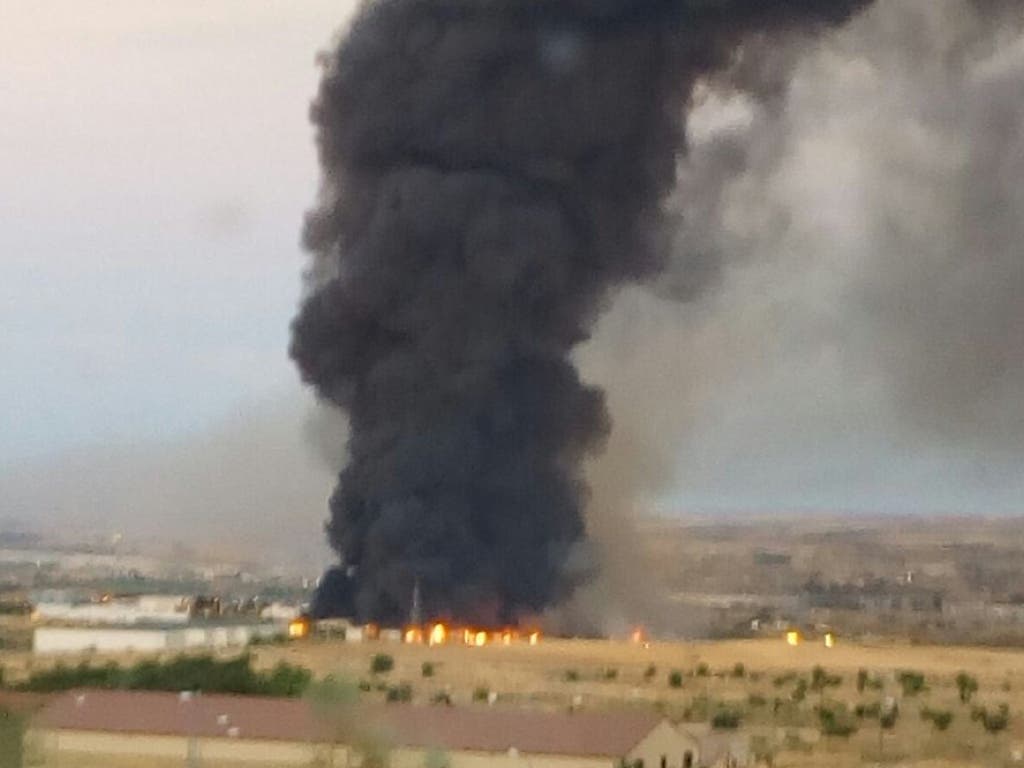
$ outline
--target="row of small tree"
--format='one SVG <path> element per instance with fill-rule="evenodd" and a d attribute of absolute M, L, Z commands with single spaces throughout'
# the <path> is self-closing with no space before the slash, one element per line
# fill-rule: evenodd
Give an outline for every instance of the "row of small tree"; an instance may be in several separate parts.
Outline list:
<path fill-rule="evenodd" d="M 245 654 L 227 660 L 219 660 L 209 655 L 188 656 L 182 655 L 168 661 L 144 660 L 130 666 L 123 667 L 114 661 L 97 667 L 84 662 L 76 666 L 58 664 L 51 668 L 33 672 L 28 679 L 15 686 L 18 690 L 47 693 L 82 688 L 164 691 L 184 691 L 197 690 L 209 692 L 286 697 L 300 696 L 313 678 L 309 670 L 283 662 L 266 671 L 253 669 L 251 655 Z"/>

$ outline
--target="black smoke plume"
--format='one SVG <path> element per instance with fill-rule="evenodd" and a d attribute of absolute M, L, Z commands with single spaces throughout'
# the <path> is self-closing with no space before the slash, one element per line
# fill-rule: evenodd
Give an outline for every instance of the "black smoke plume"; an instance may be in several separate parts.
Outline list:
<path fill-rule="evenodd" d="M 842 22 L 869 0 L 381 0 L 365 4 L 346 37 L 324 60 L 324 78 L 313 108 L 323 179 L 318 207 L 308 217 L 304 243 L 314 256 L 306 299 L 293 325 L 292 356 L 318 394 L 350 416 L 349 458 L 330 503 L 329 539 L 350 577 L 324 579 L 316 610 L 384 621 L 403 620 L 419 581 L 424 614 L 478 621 L 513 621 L 566 598 L 588 570 L 579 545 L 585 539 L 583 459 L 600 448 L 611 426 L 601 391 L 581 381 L 571 357 L 618 287 L 655 276 L 663 265 L 668 238 L 662 203 L 675 184 L 675 164 L 684 147 L 686 105 L 697 80 L 729 68 L 743 40 Z"/>

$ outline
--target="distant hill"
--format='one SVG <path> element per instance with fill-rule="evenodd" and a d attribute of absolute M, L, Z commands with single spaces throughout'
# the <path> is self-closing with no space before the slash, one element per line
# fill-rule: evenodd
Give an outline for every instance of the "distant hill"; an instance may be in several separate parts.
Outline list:
<path fill-rule="evenodd" d="M 148 540 L 156 546 L 180 542 L 203 553 L 234 558 L 254 558 L 319 566 L 328 559 L 322 524 L 327 515 L 327 499 L 334 480 L 327 455 L 340 464 L 345 427 L 339 416 L 310 418 L 313 410 L 305 398 L 294 397 L 239 411 L 204 432 L 171 441 L 106 445 L 82 448 L 0 469 L 0 519 L 21 520 L 37 530 L 65 529 L 70 535 L 94 536 L 120 530 L 130 540 Z"/>

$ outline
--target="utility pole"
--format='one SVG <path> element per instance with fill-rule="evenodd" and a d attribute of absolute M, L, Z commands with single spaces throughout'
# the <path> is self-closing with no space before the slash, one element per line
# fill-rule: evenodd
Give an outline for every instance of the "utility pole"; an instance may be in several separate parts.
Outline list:
<path fill-rule="evenodd" d="M 420 581 L 418 576 L 416 576 L 414 583 L 409 620 L 409 624 L 414 627 L 419 627 L 423 625 L 421 598 Z"/>

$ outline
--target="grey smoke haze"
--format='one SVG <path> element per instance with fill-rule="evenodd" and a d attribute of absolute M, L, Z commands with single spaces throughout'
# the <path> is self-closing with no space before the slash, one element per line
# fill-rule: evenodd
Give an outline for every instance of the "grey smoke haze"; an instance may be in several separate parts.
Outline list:
<path fill-rule="evenodd" d="M 604 457 L 587 468 L 593 492 L 587 514 L 602 550 L 621 564 L 621 510 L 862 509 L 872 511 L 1020 512 L 1024 489 L 1021 469 L 1020 330 L 1020 243 L 1021 110 L 1024 58 L 1019 3 L 969 3 L 964 0 L 888 0 L 813 45 L 747 49 L 748 64 L 771 52 L 771 67 L 750 66 L 749 73 L 773 72 L 766 103 L 715 82 L 700 88 L 690 123 L 691 150 L 678 167 L 686 220 L 676 243 L 675 269 L 653 290 L 629 289 L 620 296 L 578 356 L 586 381 L 604 387 L 613 426 Z M 0 474 L 0 500 L 44 521 L 82 520 L 201 540 L 209 527 L 261 556 L 292 536 L 318 545 L 334 468 L 323 471 L 303 441 L 304 410 L 288 393 L 289 406 L 253 409 L 252 420 L 277 426 L 253 431 L 224 426 L 174 445 L 85 450 Z M 603 595 L 628 606 L 637 590 L 614 578 Z M 1004 13 L 1001 24 L 982 23 L 971 8 Z M 295 492 L 277 496 L 281 483 Z"/>
<path fill-rule="evenodd" d="M 904 512 L 1019 512 L 1024 370 L 1024 231 L 1024 138 L 1024 43 L 1021 5 L 960 0 L 883 0 L 814 47 L 756 42 L 743 50 L 729 76 L 704 82 L 689 124 L 690 151 L 680 166 L 676 201 L 683 214 L 668 272 L 653 292 L 632 291 L 622 297 L 580 356 L 586 379 L 606 386 L 613 426 L 607 450 L 587 472 L 595 492 L 588 513 L 608 568 L 597 586 L 614 616 L 642 619 L 647 585 L 636 585 L 634 547 L 622 543 L 622 510 L 874 509 L 881 505 Z"/>
<path fill-rule="evenodd" d="M 161 443 L 112 445 L 73 450 L 59 455 L 10 466 L 0 473 L 3 519 L 19 520 L 44 533 L 58 527 L 68 541 L 101 539 L 122 530 L 131 542 L 142 542 L 151 551 L 169 552 L 174 541 L 185 543 L 205 556 L 291 567 L 311 575 L 328 560 L 322 533 L 323 507 L 339 465 L 324 463 L 326 454 L 337 458 L 344 454 L 337 438 L 344 433 L 344 423 L 330 412 L 316 413 L 298 397 L 243 408 L 210 430 L 186 439 Z"/>

